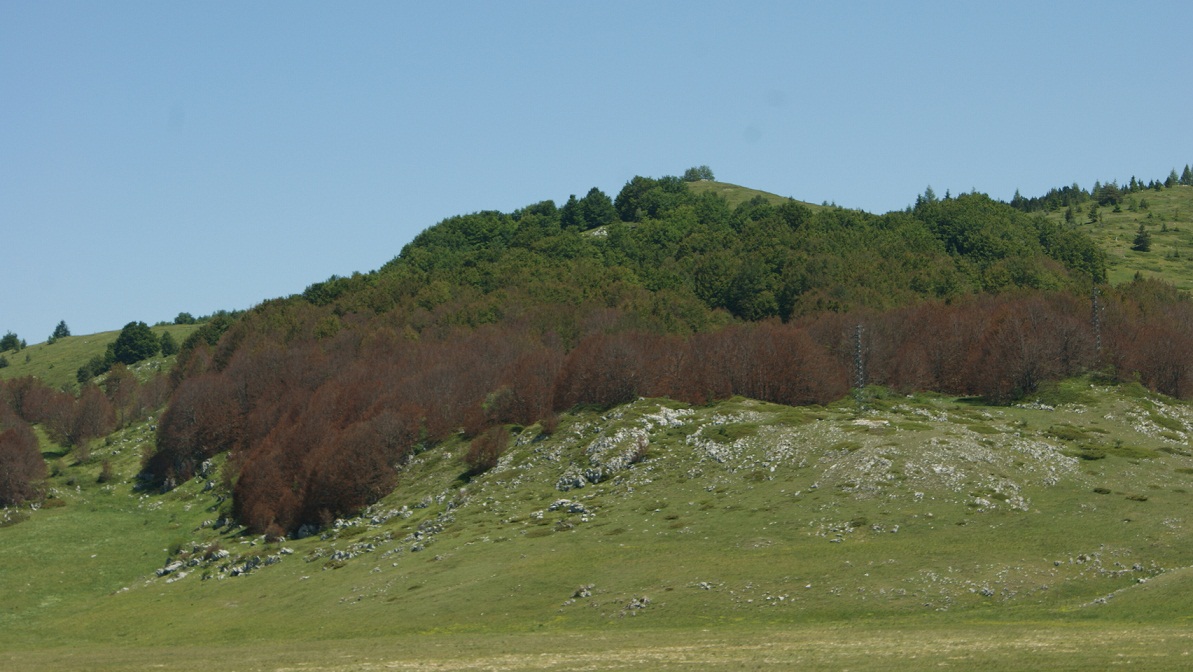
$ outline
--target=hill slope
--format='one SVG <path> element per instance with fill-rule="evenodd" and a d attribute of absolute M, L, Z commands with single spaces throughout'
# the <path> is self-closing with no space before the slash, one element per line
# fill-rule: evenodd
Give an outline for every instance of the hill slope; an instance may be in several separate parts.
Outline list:
<path fill-rule="evenodd" d="M 712 193 L 725 199 L 731 208 L 735 208 L 752 199 L 760 197 L 773 206 L 779 206 L 792 199 L 775 194 L 734 184 L 710 180 L 701 180 L 688 183 L 688 188 L 697 194 Z M 796 201 L 801 205 L 815 211 L 820 209 L 824 206 L 802 201 Z"/>
<path fill-rule="evenodd" d="M 972 193 L 881 216 L 796 202 L 723 184 L 634 178 L 615 202 L 595 190 L 581 200 L 451 218 L 425 232 L 380 271 L 330 280 L 197 332 L 179 357 L 173 401 L 163 413 L 109 435 L 83 456 L 36 435 L 53 470 L 41 508 L 6 509 L 0 526 L 0 663 L 8 669 L 121 669 L 151 665 L 176 669 L 291 667 L 334 669 L 428 665 L 513 669 L 742 667 L 764 660 L 790 666 L 871 669 L 964 662 L 971 669 L 1024 666 L 1102 666 L 1113 654 L 1140 666 L 1169 667 L 1193 647 L 1180 624 L 1193 584 L 1185 511 L 1193 488 L 1193 415 L 1184 403 L 1111 381 L 1113 376 L 1188 395 L 1189 301 L 1159 283 L 1135 282 L 1104 293 L 1091 321 L 1089 287 L 1105 274 L 1102 254 L 1075 229 Z M 1017 402 L 1003 406 L 915 391 L 929 385 Z M 901 389 L 867 388 L 857 399 L 837 400 L 859 376 Z M 476 452 L 502 435 L 510 441 L 490 469 Z M 739 392 L 762 398 L 832 403 L 797 408 L 729 395 Z M 1094 367 L 1099 376 L 1055 380 Z"/>
<path fill-rule="evenodd" d="M 1107 254 L 1109 280 L 1115 284 L 1128 281 L 1137 273 L 1160 277 L 1184 290 L 1193 290 L 1193 186 L 1175 185 L 1158 190 L 1148 190 L 1127 196 L 1118 213 L 1111 207 L 1098 208 L 1098 222 L 1089 222 L 1087 209 L 1077 215 L 1078 227 L 1092 238 Z M 1131 249 L 1141 224 L 1152 237 L 1151 251 L 1142 252 Z M 1055 221 L 1064 222 L 1064 210 L 1058 210 L 1048 216 Z M 1141 203 L 1146 203 L 1146 209 L 1140 208 Z"/>
<path fill-rule="evenodd" d="M 307 653 L 307 669 L 339 669 L 341 654 L 384 660 L 468 659 L 493 653 L 467 649 L 499 637 L 528 656 L 558 649 L 566 633 L 613 636 L 596 647 L 618 648 L 616 633 L 648 631 L 645 656 L 662 656 L 692 632 L 715 625 L 725 644 L 757 644 L 758 632 L 807 632 L 814 641 L 850 618 L 880 631 L 898 623 L 914 632 L 954 629 L 960 651 L 983 661 L 976 639 L 1011 645 L 1019 623 L 1072 622 L 1067 635 L 1043 629 L 1033 655 L 1068 656 L 1096 665 L 1110 648 L 1142 662 L 1145 650 L 1175 656 L 1190 642 L 1178 636 L 1157 648 L 1147 633 L 1182 617 L 1192 590 L 1187 511 L 1193 489 L 1192 414 L 1182 403 L 1077 379 L 1022 407 L 984 407 L 946 397 L 873 395 L 864 410 L 847 401 L 829 408 L 796 409 L 739 399 L 704 408 L 646 399 L 607 412 L 566 415 L 555 434 L 545 438 L 537 425 L 520 431 L 498 467 L 469 481 L 462 478 L 464 442 L 452 440 L 415 458 L 403 476 L 404 486 L 362 515 L 309 538 L 267 544 L 226 522 L 227 504 L 217 468 L 163 496 L 134 489 L 138 449 L 152 437 L 145 424 L 122 431 L 95 455 L 112 460 L 121 475 L 115 483 L 96 485 L 94 466 L 71 466 L 50 480 L 56 504 L 0 530 L 0 593 L 6 596 L 0 639 L 10 669 L 59 668 L 83 644 L 120 662 L 122 648 L 166 652 L 180 641 L 215 651 L 242 647 L 248 661 L 296 646 Z M 893 664 L 888 641 L 859 633 L 876 669 Z M 1126 621 L 1151 623 L 1130 640 L 1110 635 Z M 319 653 L 296 643 L 311 639 L 340 641 Z M 440 638 L 437 653 L 413 645 L 413 636 Z M 840 664 L 854 654 L 824 650 L 822 664 Z M 730 666 L 711 652 L 673 655 Z M 366 642 L 385 640 L 415 647 L 406 652 Z M 166 660 L 166 669 L 194 669 L 187 663 Z"/>
<path fill-rule="evenodd" d="M 62 338 L 53 343 L 42 343 L 30 345 L 16 353 L 10 352 L 5 354 L 11 365 L 0 369 L 0 381 L 32 375 L 56 389 L 75 389 L 78 385 L 76 376 L 79 368 L 95 357 L 102 357 L 108 345 L 116 341 L 121 331 L 111 331 L 87 335 L 73 336 Z M 153 334 L 159 338 L 167 331 L 180 344 L 199 327 L 195 325 L 164 325 L 151 328 Z M 158 356 L 139 363 L 137 369 L 158 370 L 168 359 Z"/>

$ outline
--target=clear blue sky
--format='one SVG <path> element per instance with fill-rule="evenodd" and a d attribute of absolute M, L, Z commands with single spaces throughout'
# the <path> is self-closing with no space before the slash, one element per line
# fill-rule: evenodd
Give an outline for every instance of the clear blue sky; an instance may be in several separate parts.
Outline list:
<path fill-rule="evenodd" d="M 658 177 L 707 163 L 720 179 L 793 197 L 880 212 L 903 208 L 929 185 L 939 194 L 977 189 L 1002 200 L 1076 182 L 1161 178 L 1193 161 L 1192 2 L 1145 3 L 1029 2 L 753 2 L 59 2 L 4 0 L 0 12 L 0 329 L 40 343 L 63 318 L 76 334 L 118 329 L 128 322 L 244 308 L 338 274 L 372 270 L 394 257 L 416 233 L 448 216 L 485 209 L 510 210 L 548 198 L 561 202 L 596 185 L 612 197 L 635 174 Z"/>

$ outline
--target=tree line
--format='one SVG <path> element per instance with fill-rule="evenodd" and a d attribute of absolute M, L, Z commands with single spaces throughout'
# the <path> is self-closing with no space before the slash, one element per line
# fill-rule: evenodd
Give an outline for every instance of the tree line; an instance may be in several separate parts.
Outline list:
<path fill-rule="evenodd" d="M 1024 198 L 1017 190 L 1009 205 L 1025 212 L 1054 211 L 1063 208 L 1073 208 L 1091 202 L 1101 206 L 1119 206 L 1129 195 L 1149 191 L 1157 191 L 1179 185 L 1193 186 L 1193 169 L 1187 164 L 1179 174 L 1174 167 L 1165 179 L 1154 179 L 1145 183 L 1134 176 L 1125 184 L 1120 186 L 1116 181 L 1104 183 L 1096 181 L 1093 187 L 1087 191 L 1075 183 L 1070 186 L 1050 189 L 1046 194 L 1038 197 Z"/>
<path fill-rule="evenodd" d="M 473 326 L 492 321 L 516 304 L 532 310 L 539 305 L 602 303 L 665 322 L 672 331 L 700 331 L 734 320 L 791 319 L 828 310 L 885 309 L 921 300 L 943 300 L 1020 288 L 1069 289 L 1105 280 L 1105 256 L 1087 236 L 1037 214 L 1025 213 L 981 194 L 926 200 L 907 211 L 876 215 L 833 207 L 813 210 L 795 201 L 774 205 L 759 197 L 733 208 L 716 193 L 694 193 L 680 177 L 647 178 L 639 176 L 629 181 L 612 201 L 597 189 L 558 208 L 549 200 L 508 213 L 481 212 L 449 218 L 419 234 L 396 258 L 375 272 L 331 279 L 309 286 L 301 296 L 314 305 L 333 307 L 338 314 L 362 312 L 442 313 L 446 306 L 459 311 L 455 321 Z M 577 328 L 556 324 L 557 333 L 572 339 Z"/>
<path fill-rule="evenodd" d="M 285 302 L 250 311 L 212 346 L 201 340 L 180 356 L 175 389 L 158 429 L 157 452 L 147 459 L 144 469 L 159 483 L 171 485 L 194 476 L 203 461 L 226 451 L 230 456 L 227 477 L 237 518 L 257 532 L 287 534 L 307 524 L 317 527 L 377 500 L 395 487 L 402 465 L 414 454 L 452 436 L 474 437 L 475 462 L 461 463 L 461 471 L 476 472 L 493 463 L 506 427 L 536 425 L 549 433 L 558 413 L 581 406 L 607 407 L 645 396 L 663 396 L 698 405 L 737 395 L 793 405 L 829 403 L 845 396 L 856 378 L 860 351 L 865 382 L 903 391 L 932 390 L 1006 402 L 1034 392 L 1046 382 L 1094 370 L 1110 380 L 1139 381 L 1154 390 L 1185 399 L 1193 394 L 1193 302 L 1168 284 L 1144 278 L 1091 296 L 1065 291 L 1032 291 L 927 302 L 881 311 L 867 310 L 811 315 L 786 323 L 773 319 L 683 334 L 642 327 L 633 316 L 616 309 L 596 310 L 572 345 L 519 314 L 488 324 L 416 331 L 394 314 L 341 316 L 334 329 L 328 327 L 331 311 L 302 302 Z"/>

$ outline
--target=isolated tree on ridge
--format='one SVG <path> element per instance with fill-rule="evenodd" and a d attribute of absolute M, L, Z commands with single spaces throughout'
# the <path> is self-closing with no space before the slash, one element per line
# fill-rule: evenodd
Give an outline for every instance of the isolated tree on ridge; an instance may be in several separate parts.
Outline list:
<path fill-rule="evenodd" d="M 123 329 L 113 345 L 112 353 L 115 361 L 125 364 L 130 365 L 156 355 L 161 347 L 158 339 L 144 322 L 130 322 Z"/>

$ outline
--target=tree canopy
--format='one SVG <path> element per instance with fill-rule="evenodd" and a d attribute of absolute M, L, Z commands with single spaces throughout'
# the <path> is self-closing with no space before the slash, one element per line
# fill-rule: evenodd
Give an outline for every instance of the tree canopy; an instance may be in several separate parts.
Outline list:
<path fill-rule="evenodd" d="M 8 330 L 0 340 L 0 352 L 12 350 L 13 351 L 20 349 L 22 340 L 13 332 Z"/>
<path fill-rule="evenodd" d="M 124 327 L 111 348 L 114 361 L 127 365 L 131 365 L 154 356 L 160 351 L 160 341 L 145 322 L 131 322 Z"/>

